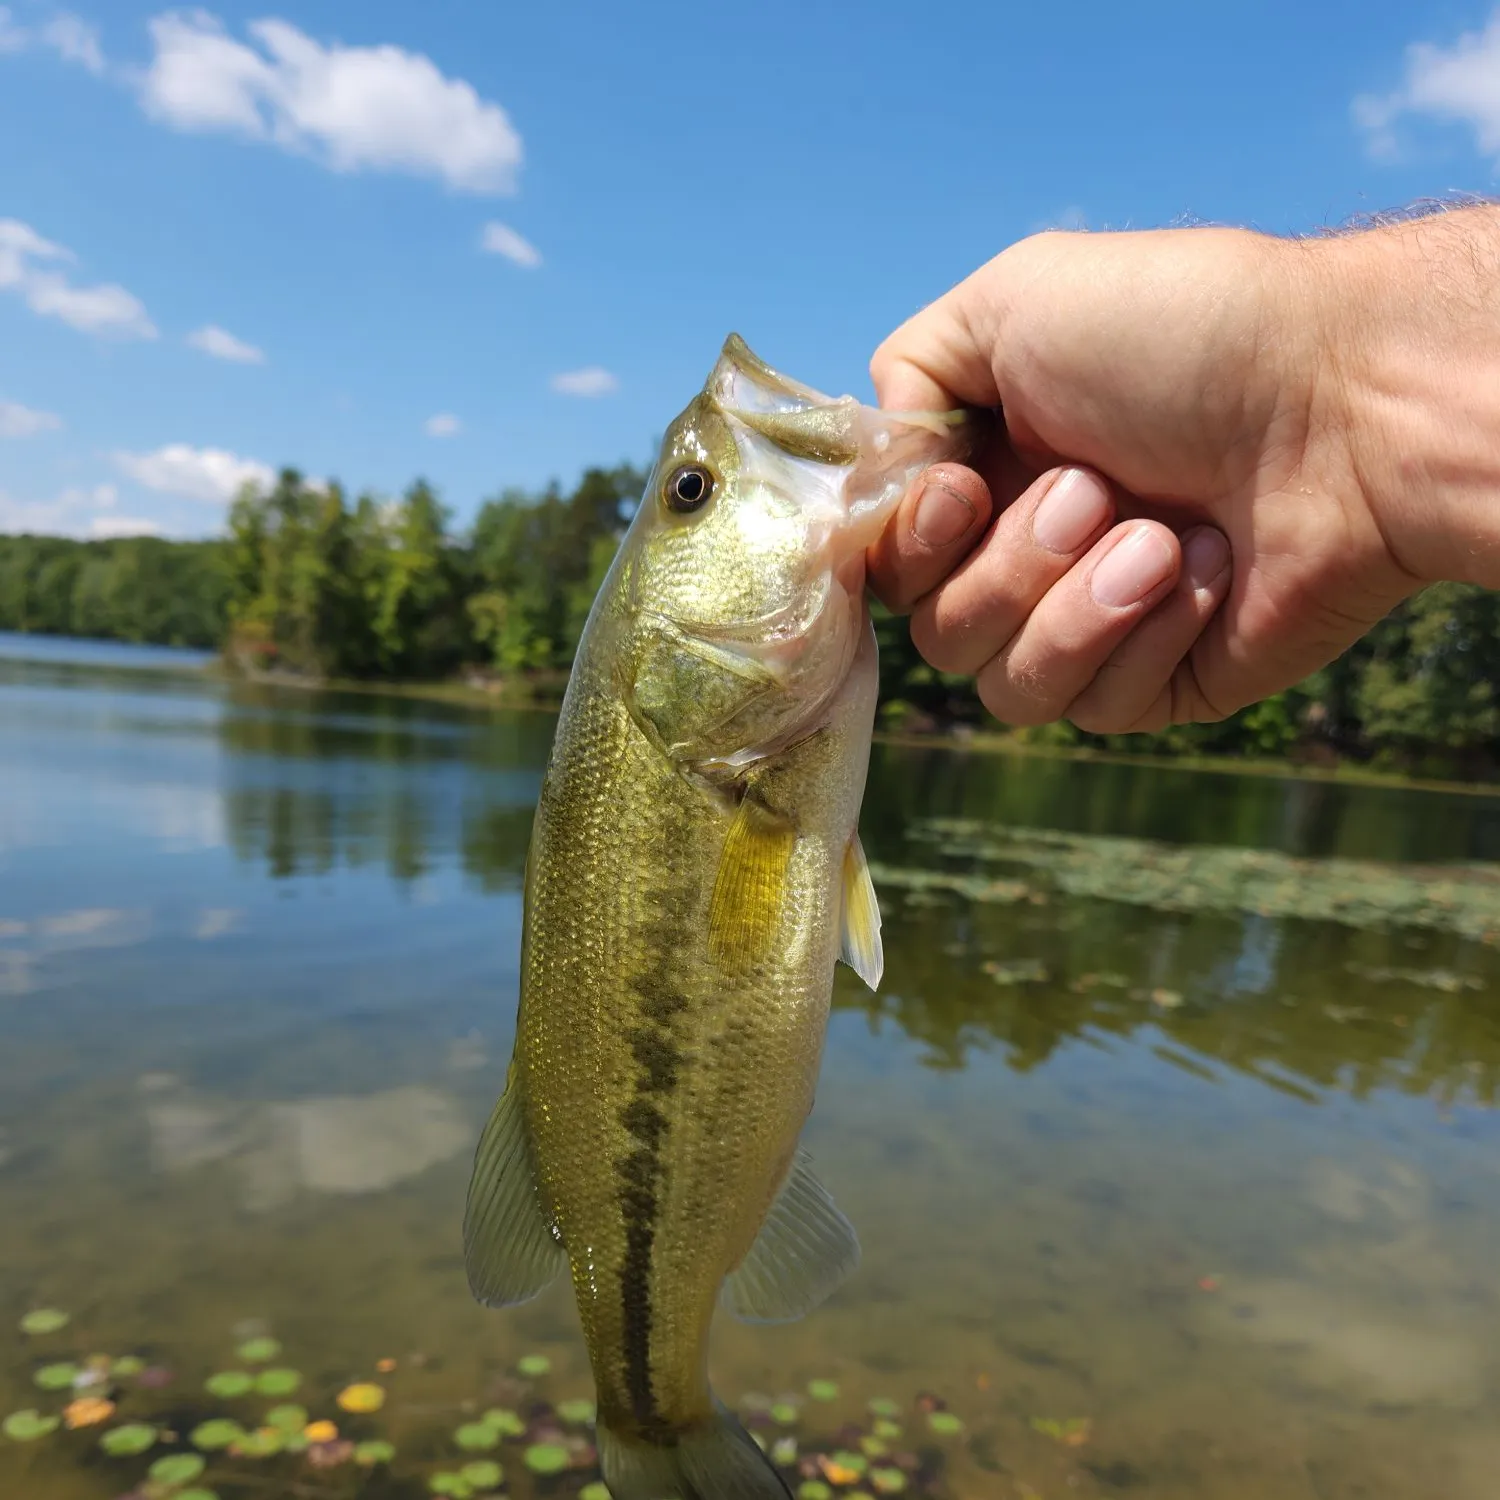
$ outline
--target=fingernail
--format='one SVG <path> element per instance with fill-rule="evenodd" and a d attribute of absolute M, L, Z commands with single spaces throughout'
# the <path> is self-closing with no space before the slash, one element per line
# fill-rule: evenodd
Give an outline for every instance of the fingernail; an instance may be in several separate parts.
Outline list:
<path fill-rule="evenodd" d="M 1193 533 L 1184 540 L 1181 585 L 1188 592 L 1205 590 L 1218 581 L 1230 562 L 1230 549 L 1226 538 L 1218 531 L 1211 528 L 1204 528 Z"/>
<path fill-rule="evenodd" d="M 976 512 L 972 504 L 958 491 L 939 481 L 932 481 L 925 484 L 917 502 L 912 524 L 914 536 L 928 548 L 941 548 L 952 544 L 968 531 L 976 519 Z"/>
<path fill-rule="evenodd" d="M 1160 533 L 1147 525 L 1133 531 L 1107 553 L 1093 571 L 1090 588 L 1095 601 L 1108 607 L 1120 608 L 1135 604 L 1157 587 L 1170 575 L 1173 565 L 1172 551 Z"/>
<path fill-rule="evenodd" d="M 1078 551 L 1107 519 L 1110 512 L 1110 495 L 1103 481 L 1089 471 L 1069 468 L 1061 473 L 1043 497 L 1034 514 L 1031 528 L 1033 539 L 1044 548 L 1058 554 L 1071 554 Z"/>

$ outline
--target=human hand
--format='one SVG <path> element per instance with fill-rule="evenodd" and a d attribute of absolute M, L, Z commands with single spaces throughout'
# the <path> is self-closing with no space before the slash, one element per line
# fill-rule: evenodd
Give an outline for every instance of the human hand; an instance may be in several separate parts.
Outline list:
<path fill-rule="evenodd" d="M 980 698 L 996 717 L 1019 726 L 1065 718 L 1094 733 L 1158 729 L 1172 722 L 1216 719 L 1292 684 L 1335 657 L 1406 596 L 1445 572 L 1435 510 L 1412 486 L 1414 454 L 1434 447 L 1429 422 L 1410 450 L 1395 452 L 1380 424 L 1397 394 L 1427 399 L 1437 388 L 1405 355 L 1431 337 L 1434 314 L 1421 309 L 1432 253 L 1407 226 L 1301 243 L 1212 228 L 1121 234 L 1046 233 L 1016 244 L 900 328 L 878 349 L 870 369 L 883 407 L 1002 406 L 1005 422 L 971 467 L 937 466 L 915 488 L 870 554 L 871 585 L 891 609 L 910 610 L 913 642 L 934 667 L 977 675 Z M 1483 331 L 1465 328 L 1461 342 L 1479 356 Z"/>

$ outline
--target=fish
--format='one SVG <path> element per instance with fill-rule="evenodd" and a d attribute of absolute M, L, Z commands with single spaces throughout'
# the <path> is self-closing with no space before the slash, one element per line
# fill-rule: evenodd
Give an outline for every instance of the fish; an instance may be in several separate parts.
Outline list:
<path fill-rule="evenodd" d="M 876 710 L 878 652 L 865 590 L 865 554 L 922 468 L 972 450 L 978 412 L 894 413 L 823 394 L 773 370 L 731 333 L 703 387 L 666 430 L 650 477 L 582 630 L 539 796 L 527 855 L 516 1037 L 503 1091 L 477 1146 L 464 1218 L 464 1263 L 473 1297 L 490 1308 L 522 1304 L 568 1273 L 595 1379 L 599 1464 L 613 1500 L 786 1500 L 780 1474 L 710 1387 L 706 1353 L 716 1308 L 750 1322 L 792 1322 L 821 1304 L 859 1264 L 858 1238 L 798 1145 L 814 1099 L 838 960 L 875 989 L 883 971 L 880 910 L 857 830 Z"/>

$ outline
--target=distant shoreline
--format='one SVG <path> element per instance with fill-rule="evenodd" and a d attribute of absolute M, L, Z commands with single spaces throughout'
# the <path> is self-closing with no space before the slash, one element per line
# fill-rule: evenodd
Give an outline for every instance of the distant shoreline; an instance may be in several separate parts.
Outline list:
<path fill-rule="evenodd" d="M 1479 797 L 1500 797 L 1500 782 L 1444 779 L 1361 765 L 1347 760 L 1321 766 L 1288 759 L 1248 758 L 1240 754 L 1218 756 L 1188 753 L 1169 755 L 1030 743 L 1012 732 L 957 726 L 920 732 L 876 727 L 873 742 L 906 748 L 1150 767 L 1163 769 L 1455 793 Z M 460 680 L 416 681 L 319 678 L 301 674 L 237 670 L 220 657 L 199 663 L 69 660 L 65 655 L 42 652 L 34 656 L 0 654 L 0 660 L 30 661 L 40 665 L 196 678 L 217 683 L 405 698 L 473 709 L 557 713 L 565 676 L 547 684 L 556 696 L 540 695 L 531 684 L 520 690 L 497 678 L 490 687 Z M 70 637 L 37 636 L 50 641 L 74 640 Z M 82 644 L 103 646 L 127 644 L 90 641 Z"/>

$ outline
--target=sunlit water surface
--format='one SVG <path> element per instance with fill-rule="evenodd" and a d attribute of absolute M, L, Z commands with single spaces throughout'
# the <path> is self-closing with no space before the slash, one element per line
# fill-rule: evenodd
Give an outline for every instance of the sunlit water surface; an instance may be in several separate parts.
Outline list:
<path fill-rule="evenodd" d="M 1491 1500 L 1500 1493 L 1500 1147 L 1500 950 L 1470 938 L 1051 896 L 997 905 L 885 892 L 886 983 L 872 998 L 842 969 L 809 1149 L 863 1238 L 863 1267 L 824 1309 L 790 1328 L 716 1327 L 712 1366 L 726 1396 L 837 1380 L 850 1411 L 872 1396 L 940 1392 L 965 1422 L 946 1487 L 953 1497 L 1151 1496 L 1155 1500 Z M 92 1346 L 153 1354 L 202 1380 L 247 1318 L 271 1325 L 310 1380 L 334 1387 L 381 1356 L 429 1355 L 429 1384 L 458 1401 L 528 1350 L 551 1355 L 559 1386 L 587 1392 L 587 1371 L 566 1289 L 504 1314 L 475 1307 L 461 1272 L 459 1228 L 472 1144 L 502 1079 L 513 1030 L 523 855 L 553 722 L 541 714 L 482 714 L 395 699 L 216 686 L 97 648 L 83 666 L 0 658 L 0 1413 L 37 1402 L 26 1341 L 8 1332 L 29 1306 L 67 1307 Z M 1481 865 L 1500 862 L 1500 798 L 877 746 L 864 822 L 871 858 L 898 867 L 931 858 L 908 834 L 923 816 L 1358 858 Z M 0 1443 L 0 1495 L 106 1498 L 124 1487 L 108 1466 L 62 1465 L 48 1448 Z M 1088 1420 L 1076 1447 L 1035 1423 Z"/>

